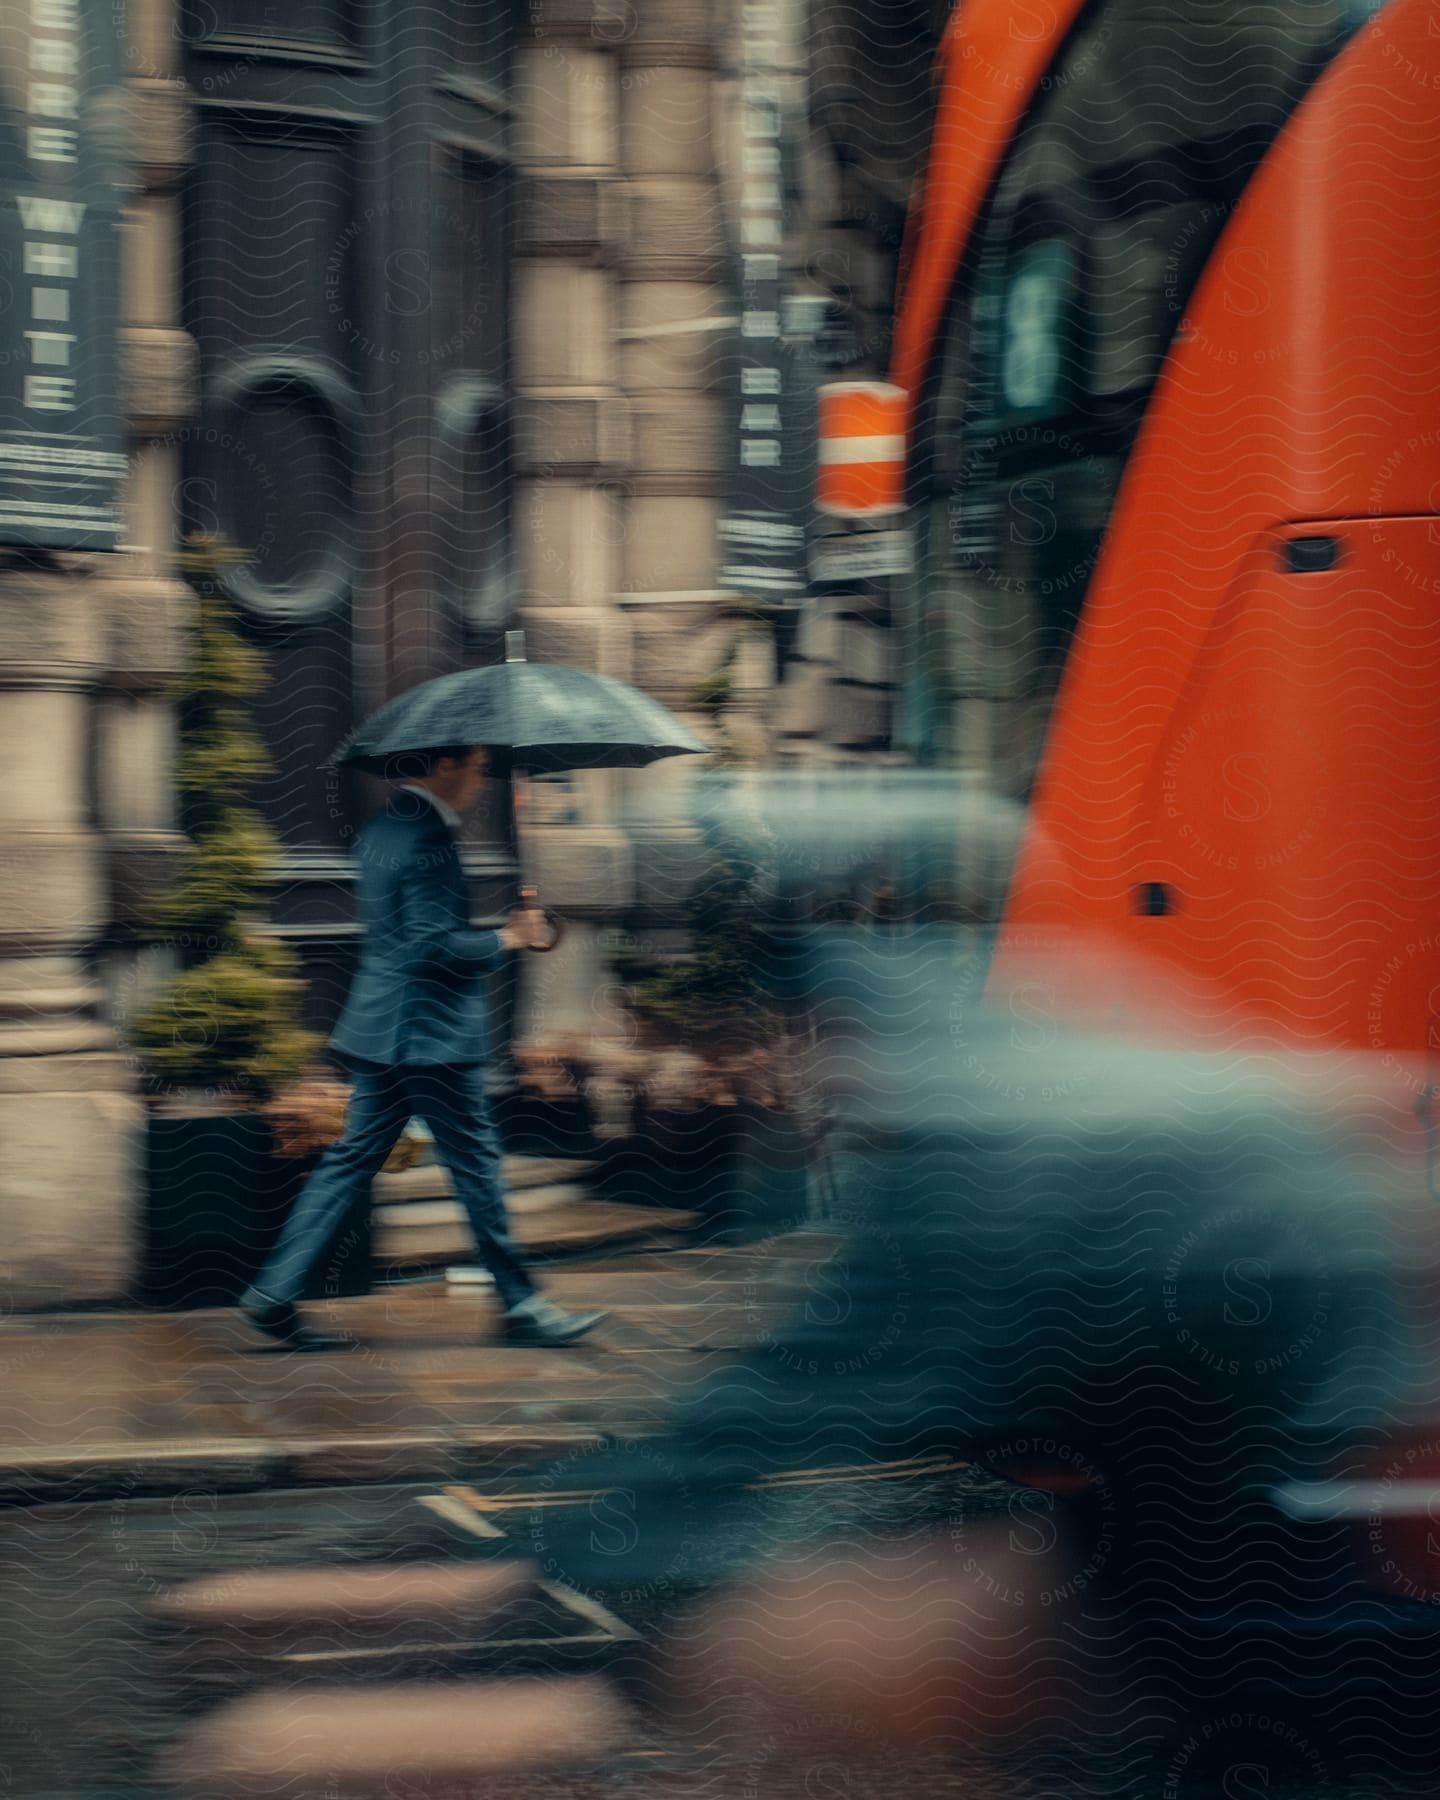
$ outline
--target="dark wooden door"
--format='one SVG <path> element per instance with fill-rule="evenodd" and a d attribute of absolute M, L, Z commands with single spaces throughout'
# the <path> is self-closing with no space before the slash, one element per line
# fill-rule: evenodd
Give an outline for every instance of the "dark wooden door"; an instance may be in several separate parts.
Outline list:
<path fill-rule="evenodd" d="M 506 316 L 511 207 L 509 69 L 512 33 L 510 0 L 431 0 L 419 7 L 352 0 L 192 0 L 185 14 L 187 75 L 198 104 L 197 156 L 185 206 L 185 320 L 199 347 L 203 407 L 184 444 L 180 529 L 219 533 L 244 553 L 229 582 L 247 628 L 268 653 L 273 679 L 256 715 L 275 767 L 256 795 L 285 848 L 274 921 L 307 954 L 313 1024 L 327 1027 L 343 997 L 354 954 L 351 843 L 376 795 L 373 784 L 326 776 L 319 762 L 356 719 L 417 680 L 496 655 L 512 609 Z M 504 797 L 497 794 L 469 828 L 466 854 L 480 916 L 503 903 L 513 877 Z"/>

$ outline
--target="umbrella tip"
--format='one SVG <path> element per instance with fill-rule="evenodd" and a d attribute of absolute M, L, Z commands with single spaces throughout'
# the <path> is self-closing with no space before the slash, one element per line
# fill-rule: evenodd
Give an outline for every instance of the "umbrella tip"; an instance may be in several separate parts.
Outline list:
<path fill-rule="evenodd" d="M 506 663 L 526 661 L 524 630 L 507 630 L 505 635 Z"/>

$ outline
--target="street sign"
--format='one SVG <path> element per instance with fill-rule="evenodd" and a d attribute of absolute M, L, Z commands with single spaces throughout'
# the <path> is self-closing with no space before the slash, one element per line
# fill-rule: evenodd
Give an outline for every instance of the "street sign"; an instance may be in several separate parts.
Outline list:
<path fill-rule="evenodd" d="M 789 214 L 795 186 L 796 139 L 804 124 L 801 97 L 803 54 L 796 45 L 790 9 L 771 0 L 749 0 L 742 10 L 740 159 L 735 260 L 738 324 L 736 339 L 737 391 L 732 399 L 736 438 L 726 517 L 721 520 L 718 585 L 775 602 L 799 602 L 807 593 L 806 544 L 813 478 L 814 377 L 797 347 L 783 267 Z"/>
<path fill-rule="evenodd" d="M 867 580 L 885 576 L 909 574 L 914 566 L 914 544 L 912 532 L 906 526 L 865 532 L 831 534 L 818 537 L 812 542 L 810 561 L 811 580 L 817 584 Z"/>
<path fill-rule="evenodd" d="M 0 543 L 63 550 L 112 550 L 122 538 L 117 499 L 126 464 L 117 368 L 118 252 L 124 110 L 116 7 L 77 0 L 12 0 L 0 9 Z"/>

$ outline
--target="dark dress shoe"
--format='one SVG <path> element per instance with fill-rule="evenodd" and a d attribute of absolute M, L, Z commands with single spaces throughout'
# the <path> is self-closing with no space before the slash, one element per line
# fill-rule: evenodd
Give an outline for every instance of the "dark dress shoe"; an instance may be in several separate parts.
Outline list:
<path fill-rule="evenodd" d="M 352 1347 L 350 1340 L 315 1332 L 304 1324 L 297 1308 L 291 1303 L 272 1303 L 267 1305 L 242 1307 L 243 1315 L 254 1329 L 270 1338 L 280 1347 L 295 1352 L 310 1352 L 344 1350 Z"/>
<path fill-rule="evenodd" d="M 507 1340 L 514 1344 L 542 1347 L 562 1347 L 578 1341 L 606 1318 L 604 1312 L 570 1313 L 537 1295 L 507 1310 L 504 1316 L 504 1327 Z"/>

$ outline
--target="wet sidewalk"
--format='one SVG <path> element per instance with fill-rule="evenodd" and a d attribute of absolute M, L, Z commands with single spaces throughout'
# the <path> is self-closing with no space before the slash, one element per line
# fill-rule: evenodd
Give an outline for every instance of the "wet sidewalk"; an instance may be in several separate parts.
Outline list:
<path fill-rule="evenodd" d="M 545 1271 L 546 1291 L 563 1306 L 606 1309 L 609 1319 L 582 1345 L 557 1351 L 510 1347 L 500 1340 L 497 1305 L 488 1289 L 448 1290 L 442 1282 L 391 1287 L 368 1297 L 313 1304 L 306 1317 L 355 1341 L 348 1351 L 294 1356 L 255 1336 L 234 1309 L 166 1314 L 106 1312 L 18 1316 L 0 1323 L 0 1505 L 14 1507 L 59 1500 L 125 1499 L 202 1488 L 212 1493 L 365 1482 L 490 1480 L 610 1439 L 654 1432 L 692 1385 L 772 1333 L 791 1310 L 807 1269 L 834 1252 L 832 1239 L 796 1233 L 757 1245 L 625 1253 Z"/>

